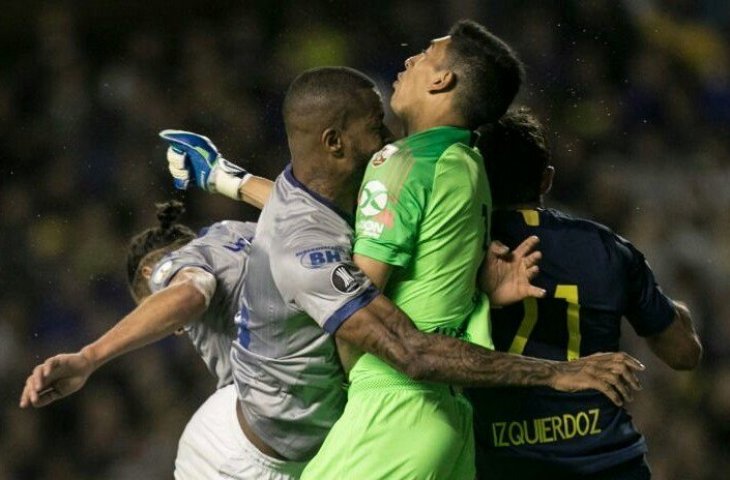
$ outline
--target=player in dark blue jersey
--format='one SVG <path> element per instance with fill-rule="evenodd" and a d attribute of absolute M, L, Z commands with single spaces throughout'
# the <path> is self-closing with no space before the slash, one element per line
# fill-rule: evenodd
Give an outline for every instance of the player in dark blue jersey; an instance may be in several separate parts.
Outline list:
<path fill-rule="evenodd" d="M 492 218 L 492 237 L 513 248 L 530 235 L 540 237 L 543 257 L 535 284 L 548 292 L 544 299 L 530 299 L 492 312 L 492 334 L 496 350 L 555 360 L 571 360 L 596 353 L 619 350 L 621 317 L 626 317 L 636 332 L 645 339 L 653 352 L 668 365 L 677 370 L 692 369 L 698 364 L 702 350 L 687 307 L 663 294 L 642 254 L 632 244 L 601 224 L 576 218 L 544 206 L 543 197 L 550 189 L 554 174 L 543 128 L 525 109 L 505 115 L 500 122 L 482 130 L 480 149 L 484 154 L 495 206 Z M 474 389 L 470 395 L 474 404 L 478 478 L 501 479 L 524 479 L 541 478 L 642 479 L 651 477 L 644 457 L 647 450 L 643 436 L 636 430 L 628 413 L 597 391 L 574 393 L 557 392 L 539 388 Z"/>

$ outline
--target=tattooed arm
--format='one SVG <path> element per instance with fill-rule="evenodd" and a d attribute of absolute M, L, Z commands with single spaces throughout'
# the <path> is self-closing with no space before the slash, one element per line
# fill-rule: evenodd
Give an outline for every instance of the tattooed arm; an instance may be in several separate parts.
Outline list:
<path fill-rule="evenodd" d="M 555 362 L 488 350 L 473 344 L 443 335 L 427 334 L 419 331 L 408 317 L 383 295 L 379 295 L 367 306 L 357 311 L 345 321 L 335 333 L 336 339 L 346 342 L 366 352 L 376 355 L 413 379 L 477 387 L 518 386 L 548 386 L 561 391 L 571 392 L 590 389 L 600 390 L 619 406 L 632 399 L 632 391 L 640 388 L 635 372 L 644 368 L 636 359 L 624 353 L 597 354 L 570 362 Z"/>

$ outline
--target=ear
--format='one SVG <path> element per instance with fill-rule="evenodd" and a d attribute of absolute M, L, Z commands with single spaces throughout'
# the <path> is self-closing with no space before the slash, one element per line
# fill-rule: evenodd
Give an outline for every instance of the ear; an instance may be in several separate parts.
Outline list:
<path fill-rule="evenodd" d="M 339 158 L 344 155 L 343 149 L 342 134 L 340 130 L 333 128 L 328 128 L 322 132 L 321 139 L 321 143 L 327 152 L 332 155 Z"/>
<path fill-rule="evenodd" d="M 455 87 L 457 79 L 455 74 L 452 70 L 446 69 L 444 70 L 440 70 L 434 74 L 436 75 L 429 86 L 428 93 L 437 93 L 449 91 Z"/>
<path fill-rule="evenodd" d="M 543 174 L 540 187 L 540 194 L 544 195 L 548 194 L 552 187 L 553 182 L 555 173 L 555 169 L 551 164 L 544 170 Z"/>

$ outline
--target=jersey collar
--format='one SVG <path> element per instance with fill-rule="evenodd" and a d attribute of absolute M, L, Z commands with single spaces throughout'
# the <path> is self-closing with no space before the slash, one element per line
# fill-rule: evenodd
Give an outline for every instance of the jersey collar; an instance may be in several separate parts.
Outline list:
<path fill-rule="evenodd" d="M 475 145 L 478 137 L 477 133 L 465 128 L 450 126 L 439 126 L 424 130 L 404 138 L 401 142 L 411 148 L 416 148 L 439 144 L 445 144 L 462 143 L 471 147 Z"/>
<path fill-rule="evenodd" d="M 301 182 L 294 176 L 291 163 L 287 165 L 284 171 L 284 177 L 291 185 L 302 190 L 314 199 L 336 213 L 352 227 L 354 224 L 354 219 L 353 215 L 346 213 L 329 200 L 325 198 L 316 192 L 313 191 Z"/>

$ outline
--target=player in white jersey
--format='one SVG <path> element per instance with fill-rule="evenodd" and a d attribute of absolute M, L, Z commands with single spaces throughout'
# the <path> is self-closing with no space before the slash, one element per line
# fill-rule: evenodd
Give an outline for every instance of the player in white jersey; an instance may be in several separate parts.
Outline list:
<path fill-rule="evenodd" d="M 410 320 L 376 289 L 351 260 L 351 215 L 364 166 L 383 143 L 382 104 L 371 80 L 352 69 L 328 67 L 305 72 L 292 82 L 283 109 L 293 164 L 275 181 L 274 190 L 262 213 L 252 247 L 231 361 L 240 401 L 236 405 L 240 426 L 246 437 L 266 455 L 283 460 L 305 461 L 312 457 L 342 410 L 345 400 L 345 374 L 337 359 L 348 365 L 348 350 L 353 347 L 375 354 L 406 374 L 411 380 L 468 385 L 546 385 L 569 391 L 598 388 L 619 403 L 638 385 L 632 371 L 641 368 L 639 363 L 623 354 L 597 356 L 583 363 L 549 362 L 490 351 L 452 337 L 419 332 Z M 219 155 L 206 138 L 169 130 L 163 134 L 176 152 L 186 153 L 171 169 L 178 179 L 193 179 L 197 185 L 207 187 Z M 185 173 L 187 160 L 209 168 L 194 168 L 192 178 Z M 258 478 L 245 475 L 243 463 L 234 478 Z M 337 351 L 334 340 L 346 348 Z M 238 196 L 235 186 L 228 196 Z"/>
<path fill-rule="evenodd" d="M 223 417 L 218 412 L 232 413 L 236 397 L 229 357 L 231 345 L 235 332 L 233 321 L 239 297 L 251 239 L 255 231 L 255 224 L 233 221 L 215 223 L 196 236 L 192 230 L 175 222 L 182 211 L 181 203 L 172 202 L 162 205 L 158 214 L 161 226 L 145 231 L 132 240 L 127 260 L 129 282 L 132 293 L 139 306 L 99 339 L 76 353 L 58 355 L 50 358 L 36 368 L 27 381 L 21 399 L 21 407 L 45 406 L 82 388 L 89 376 L 104 363 L 118 356 L 158 340 L 178 330 L 184 330 L 208 368 L 217 380 L 217 390 L 193 416 L 181 437 L 175 467 L 175 477 L 179 479 L 216 478 L 229 458 L 251 449 L 255 456 L 259 452 L 249 444 L 238 428 L 235 416 Z M 195 462 L 203 455 L 207 462 Z M 221 445 L 211 449 L 206 445 Z"/>

